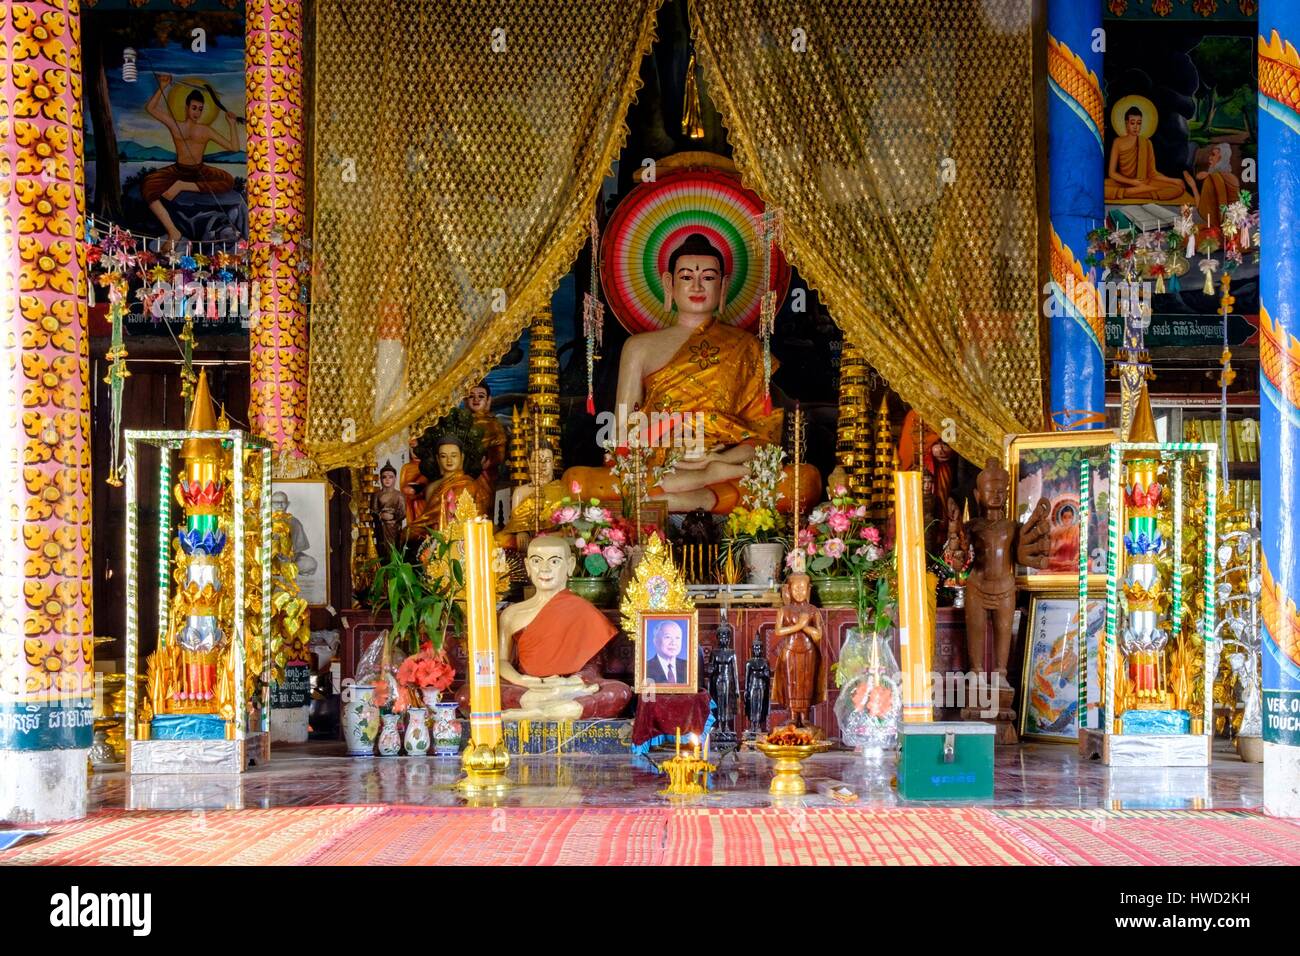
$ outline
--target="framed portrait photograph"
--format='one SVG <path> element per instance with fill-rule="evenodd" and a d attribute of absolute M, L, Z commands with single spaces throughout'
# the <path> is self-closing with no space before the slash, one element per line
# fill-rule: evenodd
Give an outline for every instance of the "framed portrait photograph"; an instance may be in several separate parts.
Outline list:
<path fill-rule="evenodd" d="M 1080 642 L 1078 594 L 1052 594 L 1031 597 L 1029 627 L 1026 639 L 1021 701 L 1020 732 L 1023 738 L 1072 743 L 1077 742 L 1082 710 L 1083 728 L 1099 726 L 1101 698 L 1098 666 L 1100 642 L 1104 637 L 1106 600 L 1104 596 L 1089 596 L 1087 603 L 1086 642 Z M 1086 701 L 1079 701 L 1079 656 L 1081 652 L 1087 655 Z"/>
<path fill-rule="evenodd" d="M 1108 446 L 1120 438 L 1115 430 L 1040 433 L 1011 436 L 1007 445 L 1007 469 L 1011 477 L 1012 496 L 1007 514 L 1023 523 L 1041 498 L 1049 503 L 1050 539 L 1049 563 L 1042 569 L 1017 566 L 1017 584 L 1029 590 L 1069 590 L 1077 587 L 1079 566 L 1081 462 L 1086 458 L 1090 466 L 1089 528 L 1087 533 L 1089 589 L 1105 586 L 1107 524 L 1110 490 Z"/>
<path fill-rule="evenodd" d="M 635 692 L 642 695 L 652 688 L 656 694 L 693 694 L 697 692 L 698 634 L 697 611 L 643 611 L 639 613 L 637 653 L 635 675 Z"/>
<path fill-rule="evenodd" d="M 329 499 L 331 490 L 328 482 L 322 479 L 288 479 L 274 481 L 272 485 L 272 512 L 285 512 L 289 515 L 294 561 L 298 568 L 297 583 L 309 605 L 322 606 L 329 604 Z"/>

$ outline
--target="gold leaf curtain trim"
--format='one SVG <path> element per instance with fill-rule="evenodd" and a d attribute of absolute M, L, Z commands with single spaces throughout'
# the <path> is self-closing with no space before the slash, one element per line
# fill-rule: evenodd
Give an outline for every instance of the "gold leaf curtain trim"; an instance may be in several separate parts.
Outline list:
<path fill-rule="evenodd" d="M 416 423 L 435 420 L 459 402 L 469 387 L 482 379 L 516 341 L 531 318 L 550 302 L 551 296 L 588 237 L 588 215 L 598 199 L 601 186 L 623 148 L 629 132 L 625 116 L 640 85 L 640 66 L 656 38 L 656 15 L 660 0 L 642 0 L 638 35 L 622 86 L 613 124 L 589 181 L 581 186 L 582 199 L 561 229 L 562 237 L 543 260 L 531 269 L 531 274 L 520 291 L 508 299 L 506 311 L 488 324 L 484 334 L 437 380 L 413 396 L 403 410 L 377 428 L 356 423 L 356 440 L 351 443 L 307 441 L 312 457 L 322 471 L 346 466 L 369 467 L 371 452 L 384 441 Z M 319 138 L 315 161 L 317 183 L 321 181 Z M 308 414 L 309 428 L 312 420 L 312 404 L 309 396 Z M 454 42 L 472 42 L 466 38 Z"/>
<path fill-rule="evenodd" d="M 814 288 L 843 332 L 899 395 L 929 423 L 952 422 L 956 451 L 974 462 L 1001 455 L 1002 435 L 1041 429 L 1041 379 L 1038 342 L 1037 255 L 1032 144 L 1012 173 L 1026 177 L 1008 190 L 985 189 L 959 203 L 954 189 L 946 190 L 929 214 L 930 262 L 910 254 L 889 205 L 891 185 L 878 175 L 865 137 L 854 141 L 848 111 L 823 111 L 802 100 L 793 85 L 769 102 L 745 92 L 769 90 L 771 77 L 758 81 L 768 50 L 754 40 L 760 31 L 778 47 L 791 41 L 790 25 L 802 25 L 820 52 L 785 53 L 792 58 L 820 55 L 829 43 L 850 44 L 832 24 L 859 25 L 880 32 L 902 23 L 963 16 L 978 21 L 978 6 L 923 0 L 875 0 L 854 11 L 851 4 L 793 0 L 777 9 L 756 0 L 690 0 L 690 16 L 698 55 L 712 96 L 722 114 L 741 179 L 770 205 L 785 206 L 785 253 L 810 287 Z M 874 218 L 859 217 L 847 238 L 877 240 L 870 254 L 892 259 L 897 268 L 874 289 L 846 282 L 847 264 L 864 253 L 848 244 L 834 245 L 834 217 L 825 209 L 793 208 L 800 188 L 780 175 L 786 164 L 762 161 L 794 146 L 772 134 L 784 120 L 786 129 L 806 130 L 804 145 L 823 147 L 820 156 L 805 157 L 804 176 L 842 165 L 868 178 L 868 196 L 882 207 Z M 996 278 L 988 274 L 984 334 L 972 335 L 972 323 L 961 316 L 966 292 L 952 270 L 971 270 L 975 244 L 992 242 L 990 224 L 974 220 L 971 207 L 1004 202 L 1008 192 L 1018 197 L 1029 219 L 1014 223 L 1025 252 L 1013 307 L 1001 312 L 994 304 Z M 827 101 L 861 103 L 882 94 L 858 77 L 834 71 L 817 91 Z M 961 131 L 985 153 L 995 148 L 992 136 L 974 126 L 982 117 L 957 118 Z M 805 85 L 815 84 L 810 60 L 789 59 L 780 64 Z M 1031 40 L 1027 19 L 1019 39 L 1020 69 L 1032 71 Z M 966 49 L 960 53 L 993 75 L 995 54 Z M 1021 76 L 1025 100 L 1007 109 L 1032 110 L 1030 75 Z M 932 94 L 931 106 L 953 111 L 961 107 Z M 770 115 L 775 104 L 799 114 L 797 118 Z M 957 52 L 935 68 L 957 71 Z M 1001 384 L 987 370 L 991 363 L 1001 363 Z M 974 85 L 986 78 L 967 75 L 961 80 Z M 979 40 L 973 33 L 966 42 L 976 48 Z M 1032 120 L 1023 131 L 1032 140 Z M 881 153 L 893 145 L 876 143 Z"/>

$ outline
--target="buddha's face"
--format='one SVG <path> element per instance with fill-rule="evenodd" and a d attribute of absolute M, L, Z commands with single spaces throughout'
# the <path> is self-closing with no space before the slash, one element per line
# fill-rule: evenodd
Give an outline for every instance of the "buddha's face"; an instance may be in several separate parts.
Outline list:
<path fill-rule="evenodd" d="M 554 455 L 549 449 L 540 449 L 532 456 L 531 469 L 533 483 L 539 485 L 546 484 L 554 479 Z"/>
<path fill-rule="evenodd" d="M 469 410 L 476 415 L 480 415 L 486 413 L 490 407 L 490 397 L 487 389 L 482 386 L 476 386 L 470 389 L 466 399 L 466 404 Z"/>
<path fill-rule="evenodd" d="M 788 581 L 790 597 L 794 603 L 807 603 L 810 595 L 810 579 L 808 575 L 804 574 L 796 574 L 790 576 Z"/>
<path fill-rule="evenodd" d="M 683 639 L 682 629 L 679 624 L 669 621 L 660 626 L 656 640 L 656 644 L 658 656 L 670 660 L 677 659 L 680 653 Z"/>
<path fill-rule="evenodd" d="M 383 470 L 380 475 L 381 486 L 386 490 L 394 487 L 396 479 L 396 473 L 391 470 Z"/>
<path fill-rule="evenodd" d="M 461 450 L 456 444 L 446 443 L 438 446 L 437 453 L 437 459 L 440 473 L 443 477 L 460 473 L 463 469 L 463 455 Z"/>
<path fill-rule="evenodd" d="M 565 542 L 543 537 L 532 540 L 529 545 L 526 561 L 526 569 L 531 583 L 540 591 L 546 592 L 560 590 L 566 586 L 568 579 L 576 564 L 576 560 L 569 546 Z"/>
<path fill-rule="evenodd" d="M 665 273 L 664 281 L 671 284 L 672 298 L 679 313 L 710 316 L 718 310 L 724 281 L 720 262 L 714 256 L 684 255 L 678 259 L 673 274 Z"/>
<path fill-rule="evenodd" d="M 1125 125 L 1127 135 L 1136 137 L 1140 134 L 1143 122 L 1143 118 L 1140 113 L 1126 116 Z"/>
<path fill-rule="evenodd" d="M 191 122 L 196 123 L 200 121 L 204 112 L 204 102 L 202 97 L 189 99 L 186 104 L 186 109 L 187 119 Z"/>

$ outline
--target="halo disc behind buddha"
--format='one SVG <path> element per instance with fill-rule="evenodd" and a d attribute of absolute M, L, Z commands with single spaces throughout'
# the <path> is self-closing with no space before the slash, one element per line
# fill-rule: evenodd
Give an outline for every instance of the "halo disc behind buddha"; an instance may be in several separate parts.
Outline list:
<path fill-rule="evenodd" d="M 758 196 L 741 185 L 737 177 L 718 170 L 689 168 L 661 172 L 656 181 L 638 184 L 620 201 L 603 233 L 601 253 L 601 280 L 607 302 L 622 325 L 632 334 L 664 328 L 672 321 L 663 311 L 663 275 L 672 251 L 692 233 L 701 233 L 724 254 L 724 270 L 729 275 L 723 322 L 756 332 L 763 288 L 763 252 L 756 235 L 756 223 L 766 207 Z M 779 247 L 773 249 L 772 273 L 779 304 L 784 298 L 791 274 Z"/>

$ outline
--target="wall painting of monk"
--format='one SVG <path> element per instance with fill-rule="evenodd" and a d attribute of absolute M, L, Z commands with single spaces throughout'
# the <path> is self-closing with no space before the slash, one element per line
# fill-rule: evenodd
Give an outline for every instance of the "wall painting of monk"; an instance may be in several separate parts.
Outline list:
<path fill-rule="evenodd" d="M 1090 489 L 1088 543 L 1089 587 L 1104 586 L 1106 565 L 1107 519 L 1110 495 L 1108 445 L 1119 438 L 1115 430 L 1040 433 L 1011 436 L 1007 446 L 1007 468 L 1011 476 L 1013 491 L 1010 515 L 1024 522 L 1040 498 L 1047 498 L 1051 531 L 1049 563 L 1044 569 L 1017 567 L 1017 583 L 1030 590 L 1068 589 L 1077 586 L 1081 538 L 1079 522 L 1081 498 L 1081 463 L 1086 457 L 1090 464 Z"/>

